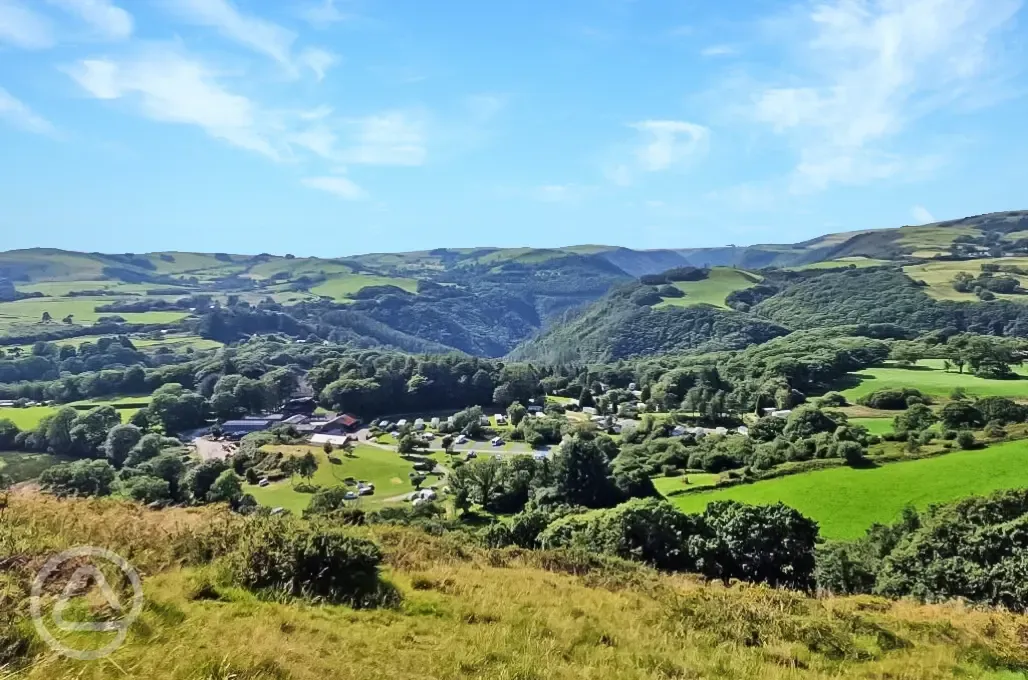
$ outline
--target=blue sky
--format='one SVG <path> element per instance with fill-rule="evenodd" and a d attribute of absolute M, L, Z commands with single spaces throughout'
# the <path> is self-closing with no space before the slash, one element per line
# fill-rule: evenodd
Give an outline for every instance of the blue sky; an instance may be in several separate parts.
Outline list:
<path fill-rule="evenodd" d="M 165 249 L 330 256 L 451 246 L 549 246 L 600 243 L 652 248 L 800 241 L 826 232 L 915 224 L 998 210 L 1028 208 L 1024 187 L 1026 97 L 1025 16 L 1021 0 L 435 0 L 0 0 L 0 249 L 40 246 L 119 252 Z"/>

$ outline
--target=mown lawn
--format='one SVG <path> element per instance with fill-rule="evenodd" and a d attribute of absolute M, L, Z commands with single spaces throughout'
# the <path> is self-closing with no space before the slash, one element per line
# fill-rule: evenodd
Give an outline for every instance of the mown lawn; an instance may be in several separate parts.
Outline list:
<path fill-rule="evenodd" d="M 700 304 L 707 304 L 726 309 L 725 299 L 730 293 L 751 287 L 759 283 L 762 279 L 757 275 L 742 270 L 724 267 L 716 267 L 711 269 L 708 278 L 698 281 L 675 282 L 673 285 L 684 292 L 686 296 L 679 298 L 665 298 L 656 307 L 668 305 L 679 306 L 692 306 Z"/>
<path fill-rule="evenodd" d="M 919 508 L 1003 489 L 1028 486 L 1028 439 L 994 445 L 984 450 L 955 452 L 923 460 L 893 463 L 874 468 L 860 469 L 842 467 L 795 475 L 703 493 L 675 496 L 669 500 L 685 512 L 700 512 L 713 500 L 732 500 L 754 504 L 772 504 L 780 501 L 819 522 L 822 536 L 837 539 L 857 539 L 873 523 L 888 523 L 897 518 L 903 507 L 909 504 Z"/>
<path fill-rule="evenodd" d="M 902 367 L 892 364 L 862 370 L 848 375 L 847 380 L 860 380 L 859 384 L 842 390 L 842 394 L 852 403 L 862 396 L 879 389 L 910 387 L 937 398 L 947 398 L 954 388 L 963 387 L 971 397 L 1002 396 L 1010 398 L 1028 398 L 1028 379 L 1024 377 L 1025 367 L 1015 367 L 1021 379 L 1007 380 L 986 379 L 966 373 L 960 374 L 954 369 L 948 372 L 942 370 L 942 361 L 927 359 L 910 368 Z"/>
<path fill-rule="evenodd" d="M 360 505 L 378 505 L 388 498 L 413 491 L 408 474 L 413 471 L 413 465 L 394 452 L 370 446 L 357 446 L 352 457 L 348 457 L 341 449 L 332 453 L 339 463 L 331 463 L 321 447 L 301 445 L 297 446 L 274 446 L 268 447 L 295 456 L 303 456 L 309 451 L 313 452 L 318 461 L 318 469 L 312 480 L 313 484 L 323 487 L 341 486 L 347 476 L 375 484 L 375 495 L 361 498 Z M 260 504 L 270 507 L 282 507 L 297 513 L 301 512 L 309 505 L 312 494 L 297 492 L 292 483 L 306 482 L 297 476 L 293 481 L 287 480 L 273 483 L 267 487 L 245 484 L 245 491 L 253 495 Z"/>

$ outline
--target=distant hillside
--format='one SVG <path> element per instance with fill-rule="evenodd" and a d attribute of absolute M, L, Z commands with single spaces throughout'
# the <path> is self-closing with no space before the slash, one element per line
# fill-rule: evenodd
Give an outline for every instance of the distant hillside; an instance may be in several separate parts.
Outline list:
<path fill-rule="evenodd" d="M 552 357 L 570 351 L 581 356 L 610 358 L 710 346 L 735 347 L 783 328 L 809 327 L 809 318 L 851 323 L 850 314 L 897 317 L 870 298 L 868 312 L 853 312 L 860 295 L 844 301 L 815 281 L 791 293 L 791 288 L 824 270 L 891 267 L 896 285 L 888 294 L 910 288 L 912 277 L 928 279 L 933 298 L 977 301 L 971 293 L 950 293 L 950 280 L 965 267 L 976 277 L 983 259 L 1003 257 L 1010 266 L 1021 262 L 1009 256 L 1028 256 L 1028 210 L 975 216 L 928 225 L 829 234 L 796 244 L 638 250 L 597 244 L 554 248 L 451 248 L 330 258 L 287 255 L 174 252 L 103 254 L 40 248 L 0 252 L 0 280 L 7 280 L 0 305 L 0 346 L 124 331 L 196 330 L 224 343 L 271 331 L 367 346 L 389 346 L 410 351 L 459 351 L 482 356 Z M 685 267 L 710 269 L 711 277 L 701 282 L 674 283 L 679 290 L 651 291 L 647 303 L 626 305 L 624 298 L 604 298 L 611 290 L 646 277 Z M 995 328 L 1008 328 L 1017 322 L 1022 295 L 999 292 L 1013 306 L 1001 319 L 989 317 Z M 792 278 L 779 273 L 768 283 L 769 272 L 793 270 Z M 207 319 L 213 307 L 220 309 L 216 324 Z M 715 309 L 698 310 L 700 302 Z"/>

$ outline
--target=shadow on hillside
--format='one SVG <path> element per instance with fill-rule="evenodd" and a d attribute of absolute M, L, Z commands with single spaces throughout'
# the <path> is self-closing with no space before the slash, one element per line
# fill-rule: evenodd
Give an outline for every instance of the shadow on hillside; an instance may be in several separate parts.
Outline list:
<path fill-rule="evenodd" d="M 858 470 L 872 470 L 881 467 L 878 463 L 870 459 L 865 458 L 858 462 L 853 464 L 848 465 L 848 467 Z"/>

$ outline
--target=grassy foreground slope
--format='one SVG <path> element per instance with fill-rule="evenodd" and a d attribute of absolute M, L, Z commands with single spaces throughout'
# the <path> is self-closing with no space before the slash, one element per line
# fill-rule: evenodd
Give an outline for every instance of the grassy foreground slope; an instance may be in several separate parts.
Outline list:
<path fill-rule="evenodd" d="M 18 549 L 18 568 L 29 573 L 54 552 L 87 542 L 129 556 L 143 576 L 146 603 L 141 617 L 130 627 L 125 645 L 102 661 L 77 661 L 60 658 L 38 640 L 32 625 L 3 628 L 9 640 L 28 643 L 27 665 L 11 670 L 24 680 L 99 680 L 108 678 L 238 680 L 412 679 L 629 680 L 685 678 L 792 680 L 847 677 L 932 680 L 955 677 L 998 680 L 1016 678 L 1028 664 L 1023 617 L 950 605 L 923 606 L 868 597 L 816 599 L 763 587 L 706 585 L 688 577 L 663 575 L 637 565 L 566 552 L 491 551 L 402 528 L 381 526 L 353 531 L 373 538 L 385 552 L 386 574 L 401 598 L 395 607 L 371 610 L 261 600 L 245 590 L 216 584 L 204 550 L 237 521 L 213 509 L 153 512 L 115 501 L 63 501 L 20 494 L 13 497 L 0 546 Z M 19 596 L 17 579 L 7 594 Z"/>
<path fill-rule="evenodd" d="M 907 504 L 921 508 L 974 495 L 984 495 L 998 490 L 1028 486 L 1028 441 L 1022 440 L 994 445 L 982 451 L 965 451 L 915 461 L 892 463 L 875 468 L 861 469 L 842 467 L 789 476 L 708 492 L 676 496 L 671 501 L 685 512 L 701 512 L 711 501 L 732 500 L 755 504 L 773 504 L 781 501 L 818 522 L 824 537 L 838 539 L 859 538 L 872 523 L 888 523 L 896 519 Z"/>

